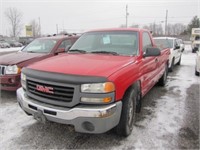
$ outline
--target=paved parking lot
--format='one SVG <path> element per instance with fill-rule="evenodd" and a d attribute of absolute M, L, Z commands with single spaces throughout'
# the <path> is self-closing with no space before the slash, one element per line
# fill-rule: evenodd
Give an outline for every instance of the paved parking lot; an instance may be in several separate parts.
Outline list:
<path fill-rule="evenodd" d="M 17 103 L 15 92 L 7 92 L 1 91 L 0 116 L 0 145 L 1 149 L 78 149 L 133 149 L 137 148 L 146 149 L 199 149 L 199 112 L 200 78 L 194 75 L 195 54 L 191 52 L 191 48 L 188 44 L 182 56 L 182 61 L 180 66 L 176 66 L 173 73 L 169 73 L 167 86 L 163 87 L 155 86 L 143 99 L 142 111 L 138 115 L 134 130 L 130 136 L 126 138 L 119 137 L 111 131 L 107 133 L 95 135 L 78 133 L 74 132 L 73 128 L 69 126 L 55 123 L 49 123 L 43 124 L 39 123 L 32 118 L 26 115 L 19 107 Z"/>

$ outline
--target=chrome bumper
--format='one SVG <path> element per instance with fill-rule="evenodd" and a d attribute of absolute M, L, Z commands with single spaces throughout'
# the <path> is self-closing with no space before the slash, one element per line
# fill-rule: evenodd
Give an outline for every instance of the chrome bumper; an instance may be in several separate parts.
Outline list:
<path fill-rule="evenodd" d="M 103 133 L 111 129 L 116 126 L 119 122 L 121 113 L 122 106 L 122 102 L 117 102 L 113 104 L 105 105 L 91 106 L 93 105 L 80 105 L 73 108 L 70 108 L 58 107 L 39 102 L 34 100 L 27 97 L 23 89 L 19 88 L 17 91 L 17 96 L 18 102 L 21 108 L 27 113 L 31 115 L 35 116 L 36 113 L 40 112 L 43 117 L 47 120 L 60 123 L 73 125 L 75 127 L 75 131 L 79 132 L 88 133 Z"/>

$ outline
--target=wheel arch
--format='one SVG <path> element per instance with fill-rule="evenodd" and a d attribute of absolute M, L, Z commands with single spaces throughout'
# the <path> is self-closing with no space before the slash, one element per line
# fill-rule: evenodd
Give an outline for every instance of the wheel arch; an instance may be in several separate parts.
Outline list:
<path fill-rule="evenodd" d="M 124 100 L 124 98 L 129 91 L 130 93 L 130 90 L 135 89 L 137 93 L 136 109 L 136 111 L 138 114 L 141 110 L 142 100 L 141 102 L 142 96 L 141 89 L 142 91 L 141 86 L 141 82 L 142 81 L 138 80 L 134 82 L 128 87 L 127 87 L 124 93 L 123 98 Z M 122 102 L 123 104 L 123 99 Z"/>
<path fill-rule="evenodd" d="M 124 97 L 126 93 L 127 92 L 132 89 L 136 89 L 140 91 L 141 91 L 141 82 L 142 81 L 138 80 L 134 82 L 126 88 L 123 96 Z"/>

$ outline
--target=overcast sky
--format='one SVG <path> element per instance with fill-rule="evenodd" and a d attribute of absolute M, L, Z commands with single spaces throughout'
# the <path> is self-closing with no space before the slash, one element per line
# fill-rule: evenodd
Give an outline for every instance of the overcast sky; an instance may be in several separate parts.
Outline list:
<path fill-rule="evenodd" d="M 23 13 L 23 22 L 24 26 L 29 24 L 31 20 L 35 19 L 38 23 L 40 17 L 41 29 L 42 34 L 51 34 L 56 33 L 56 23 L 58 26 L 59 31 L 64 29 L 69 32 L 81 32 L 86 31 L 92 29 L 101 28 L 105 28 L 118 27 L 123 24 L 125 24 L 125 19 L 126 5 L 128 5 L 128 25 L 138 24 L 142 27 L 144 24 L 148 25 L 153 22 L 158 23 L 165 21 L 166 11 L 168 9 L 168 23 L 179 23 L 188 24 L 192 18 L 196 15 L 200 18 L 200 0 L 0 0 L 0 35 L 9 35 L 9 25 L 5 17 L 4 13 L 6 9 L 10 7 L 14 7 Z M 25 35 L 25 28 L 22 33 L 22 35 Z"/>

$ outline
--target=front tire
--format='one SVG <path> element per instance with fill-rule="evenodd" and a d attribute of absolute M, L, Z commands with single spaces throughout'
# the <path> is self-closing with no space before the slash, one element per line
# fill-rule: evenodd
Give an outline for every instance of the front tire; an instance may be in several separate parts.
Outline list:
<path fill-rule="evenodd" d="M 136 109 L 137 96 L 137 92 L 136 89 L 132 88 L 130 88 L 125 94 L 124 99 L 123 97 L 122 103 L 123 103 L 121 116 L 120 121 L 116 128 L 116 131 L 118 135 L 124 136 L 126 137 L 131 134 L 135 121 Z"/>
<path fill-rule="evenodd" d="M 181 56 L 177 64 L 178 65 L 182 64 L 181 63 Z"/>
<path fill-rule="evenodd" d="M 195 68 L 195 75 L 198 76 L 200 75 L 200 74 Z"/>

